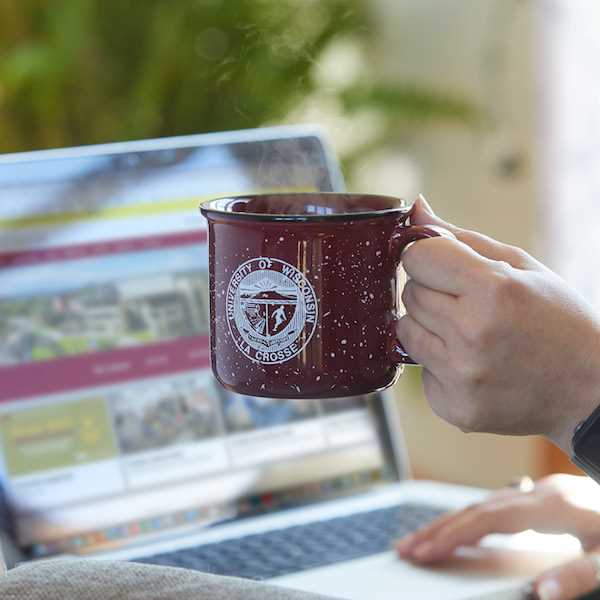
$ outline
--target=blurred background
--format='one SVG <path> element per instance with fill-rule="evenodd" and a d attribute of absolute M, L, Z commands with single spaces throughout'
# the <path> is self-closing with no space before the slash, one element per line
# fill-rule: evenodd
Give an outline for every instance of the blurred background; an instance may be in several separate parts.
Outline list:
<path fill-rule="evenodd" d="M 388 193 L 411 198 L 423 191 L 443 218 L 523 247 L 551 265 L 595 303 L 600 299 L 592 258 L 600 249 L 595 230 L 598 147 L 600 86 L 599 47 L 600 6 L 590 0 L 278 0 L 0 0 L 0 153 L 291 123 L 320 123 L 326 128 L 341 159 L 350 190 Z M 464 434 L 433 417 L 421 392 L 417 369 L 409 369 L 395 389 L 416 476 L 487 486 L 504 485 L 512 476 L 570 469 L 567 460 L 541 439 Z M 563 225 L 581 218 L 576 231 Z"/>

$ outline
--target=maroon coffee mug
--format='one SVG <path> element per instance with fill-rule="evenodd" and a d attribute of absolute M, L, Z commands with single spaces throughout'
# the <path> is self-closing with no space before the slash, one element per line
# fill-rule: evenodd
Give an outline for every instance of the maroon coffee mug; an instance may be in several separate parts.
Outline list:
<path fill-rule="evenodd" d="M 408 224 L 411 210 L 401 199 L 376 195 L 325 193 L 289 193 L 285 194 L 253 195 L 216 199 L 202 204 L 201 209 L 209 224 L 211 355 L 213 373 L 225 388 L 241 394 L 282 398 L 323 398 L 359 395 L 387 388 L 397 380 L 404 364 L 415 364 L 404 351 L 396 336 L 395 325 L 401 314 L 400 296 L 403 278 L 399 277 L 400 255 L 408 243 L 441 234 L 434 228 Z"/>

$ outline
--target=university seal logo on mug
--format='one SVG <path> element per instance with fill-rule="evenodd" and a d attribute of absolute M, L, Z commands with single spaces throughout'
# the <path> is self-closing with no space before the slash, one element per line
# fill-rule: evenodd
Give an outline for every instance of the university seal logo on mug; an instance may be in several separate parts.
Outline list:
<path fill-rule="evenodd" d="M 310 341 L 316 328 L 318 312 L 318 304 L 315 292 L 309 280 L 294 266 L 276 258 L 266 257 L 258 257 L 245 262 L 238 267 L 229 280 L 226 309 L 230 333 L 238 349 L 249 359 L 264 364 L 276 364 L 285 362 L 298 355 Z"/>
<path fill-rule="evenodd" d="M 441 234 L 435 228 L 410 225 L 410 210 L 401 199 L 385 196 L 315 192 L 311 193 L 255 195 L 216 199 L 202 204 L 201 209 L 209 224 L 211 355 L 213 372 L 221 384 L 229 390 L 248 395 L 287 398 L 322 398 L 358 395 L 387 388 L 400 376 L 403 364 L 414 364 L 396 338 L 395 325 L 401 313 L 400 297 L 402 284 L 399 255 L 409 242 Z"/>

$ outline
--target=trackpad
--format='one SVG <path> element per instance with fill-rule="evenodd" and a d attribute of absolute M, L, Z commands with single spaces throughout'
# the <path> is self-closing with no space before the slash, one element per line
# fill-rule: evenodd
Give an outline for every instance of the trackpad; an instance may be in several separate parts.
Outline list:
<path fill-rule="evenodd" d="M 393 551 L 273 579 L 271 582 L 289 587 L 349 600 L 399 600 L 403 598 L 417 598 L 425 600 L 450 600 L 481 596 L 496 592 L 500 593 L 493 598 L 512 600 L 521 598 L 520 590 L 531 577 L 565 559 L 564 554 L 537 553 L 496 548 L 477 548 L 460 549 L 454 558 L 442 565 L 430 568 L 422 568 L 398 559 Z"/>

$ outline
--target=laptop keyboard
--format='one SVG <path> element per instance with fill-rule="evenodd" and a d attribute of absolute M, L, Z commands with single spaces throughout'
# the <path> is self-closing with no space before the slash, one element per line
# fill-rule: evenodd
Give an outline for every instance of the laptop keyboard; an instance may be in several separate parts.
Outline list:
<path fill-rule="evenodd" d="M 186 568 L 216 574 L 260 580 L 367 556 L 389 550 L 393 541 L 431 520 L 443 512 L 428 506 L 409 504 L 395 506 L 266 532 L 137 559 L 137 562 Z"/>

